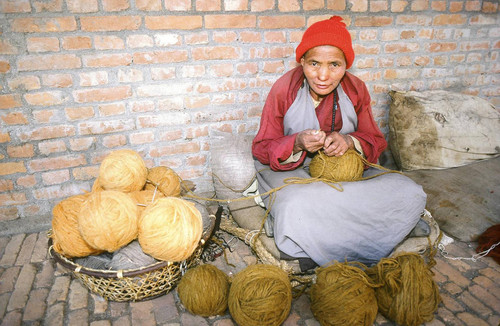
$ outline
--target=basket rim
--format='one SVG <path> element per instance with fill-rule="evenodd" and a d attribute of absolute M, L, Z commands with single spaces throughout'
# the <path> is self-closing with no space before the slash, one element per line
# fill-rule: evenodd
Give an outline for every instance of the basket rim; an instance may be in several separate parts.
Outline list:
<path fill-rule="evenodd" d="M 119 270 L 103 270 L 90 268 L 78 264 L 61 254 L 55 251 L 53 245 L 53 241 L 51 237 L 48 238 L 49 255 L 59 264 L 73 272 L 80 273 L 95 277 L 110 278 L 114 278 L 133 277 L 141 274 L 150 272 L 158 269 L 177 264 L 181 264 L 186 261 L 191 260 L 196 253 L 208 240 L 212 235 L 215 227 L 216 217 L 214 214 L 209 214 L 210 223 L 207 229 L 203 232 L 198 246 L 190 257 L 183 261 L 179 262 L 161 261 L 135 269 Z"/>

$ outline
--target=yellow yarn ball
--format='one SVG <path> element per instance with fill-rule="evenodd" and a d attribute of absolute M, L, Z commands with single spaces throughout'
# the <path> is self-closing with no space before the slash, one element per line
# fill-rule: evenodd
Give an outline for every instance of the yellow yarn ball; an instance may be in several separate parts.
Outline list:
<path fill-rule="evenodd" d="M 78 226 L 78 218 L 81 208 L 89 194 L 84 194 L 82 195 L 76 195 L 63 200 L 56 204 L 53 209 L 52 228 L 52 233 L 51 237 L 53 241 L 53 247 L 55 251 L 69 258 L 74 257 L 84 257 L 90 255 L 102 253 L 102 251 L 92 247 L 81 236 Z"/>
<path fill-rule="evenodd" d="M 181 279 L 178 285 L 178 292 L 180 300 L 189 312 L 206 317 L 214 316 L 223 314 L 227 309 L 228 304 L 229 284 L 229 280 L 228 276 L 214 265 L 200 265 L 192 269 L 189 269 Z"/>
<path fill-rule="evenodd" d="M 262 326 L 281 325 L 287 318 L 291 309 L 292 293 L 291 285 L 287 274 L 277 266 L 259 264 L 249 266 L 238 273 L 234 278 L 231 285 L 228 300 L 228 304 L 231 315 L 238 325 L 243 326 Z"/>
<path fill-rule="evenodd" d="M 99 184 L 106 190 L 115 190 L 125 192 L 137 191 L 142 189 L 145 184 L 148 171 L 144 161 L 138 153 L 132 150 L 123 149 L 114 151 L 104 158 L 100 166 L 99 173 Z"/>
<path fill-rule="evenodd" d="M 138 230 L 137 225 L 138 212 L 135 202 L 126 194 L 121 192 L 109 190 L 94 192 L 89 195 L 81 209 L 78 221 L 80 233 L 87 243 L 93 247 L 102 250 L 113 252 L 127 244 L 136 238 Z"/>
<path fill-rule="evenodd" d="M 374 322 L 378 311 L 377 303 L 374 290 L 370 280 L 363 270 L 357 267 L 336 262 L 336 263 L 325 268 L 318 269 L 316 283 L 311 286 L 310 296 L 311 298 L 311 310 L 316 318 L 321 324 L 330 326 L 357 325 L 371 326 Z"/>
<path fill-rule="evenodd" d="M 145 210 L 141 216 L 139 223 L 139 232 L 138 239 L 144 252 L 159 260 L 174 262 L 182 261 L 190 257 L 198 246 L 203 230 L 202 218 L 201 214 L 194 204 L 183 199 L 174 197 L 165 197 L 157 200 Z"/>
<path fill-rule="evenodd" d="M 149 169 L 148 172 L 147 179 L 148 181 L 144 189 L 150 190 L 154 190 L 157 186 L 159 191 L 163 193 L 166 196 L 172 196 L 179 197 L 181 192 L 181 180 L 175 171 L 168 167 L 164 166 L 159 166 Z"/>
<path fill-rule="evenodd" d="M 422 257 L 415 253 L 404 253 L 395 257 L 387 258 L 382 258 L 377 265 L 367 270 L 368 275 L 378 282 L 382 282 L 383 286 L 376 289 L 375 292 L 380 312 L 387 318 L 395 322 L 400 325 L 417 326 L 432 320 L 441 300 L 438 287 L 432 277 L 432 273 L 430 269 L 425 263 Z"/>
<path fill-rule="evenodd" d="M 134 191 L 127 194 L 133 199 L 137 206 L 138 210 L 138 214 L 139 218 L 147 207 L 157 200 L 157 199 L 165 197 L 160 191 L 148 190 L 143 190 L 139 191 Z"/>
<path fill-rule="evenodd" d="M 343 155 L 339 157 L 325 155 L 323 151 L 319 151 L 312 159 L 309 166 L 310 174 L 313 177 L 323 178 L 332 181 L 340 182 L 343 181 L 355 181 L 361 179 L 364 169 L 364 164 L 358 153 L 354 150 L 350 149 Z"/>

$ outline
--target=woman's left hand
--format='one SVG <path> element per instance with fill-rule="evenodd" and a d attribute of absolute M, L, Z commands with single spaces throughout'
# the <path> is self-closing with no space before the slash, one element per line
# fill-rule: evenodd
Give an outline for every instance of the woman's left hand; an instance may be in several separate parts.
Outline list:
<path fill-rule="evenodd" d="M 337 132 L 333 132 L 327 136 L 325 140 L 323 148 L 324 148 L 324 153 L 328 156 L 342 156 L 349 149 L 354 148 L 354 143 L 350 136 L 341 134 Z"/>

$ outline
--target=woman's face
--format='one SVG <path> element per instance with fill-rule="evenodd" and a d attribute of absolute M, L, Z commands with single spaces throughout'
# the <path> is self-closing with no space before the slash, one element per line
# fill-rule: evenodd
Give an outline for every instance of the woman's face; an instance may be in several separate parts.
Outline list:
<path fill-rule="evenodd" d="M 339 48 L 328 45 L 323 45 L 309 49 L 301 59 L 301 63 L 306 78 L 310 87 L 310 92 L 312 96 L 317 102 L 332 92 L 338 85 L 345 73 L 346 69 L 346 61 L 343 53 Z"/>

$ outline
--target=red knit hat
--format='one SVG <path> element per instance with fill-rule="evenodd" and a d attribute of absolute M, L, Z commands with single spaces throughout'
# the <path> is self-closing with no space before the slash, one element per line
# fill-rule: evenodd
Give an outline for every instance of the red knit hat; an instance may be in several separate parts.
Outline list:
<path fill-rule="evenodd" d="M 322 45 L 332 45 L 342 50 L 346 59 L 347 69 L 350 68 L 354 60 L 355 55 L 353 50 L 351 37 L 346 27 L 345 23 L 342 22 L 342 18 L 338 16 L 333 16 L 329 19 L 314 23 L 307 29 L 303 35 L 302 40 L 296 50 L 296 61 L 299 62 L 303 55 L 311 48 Z"/>

